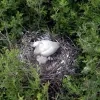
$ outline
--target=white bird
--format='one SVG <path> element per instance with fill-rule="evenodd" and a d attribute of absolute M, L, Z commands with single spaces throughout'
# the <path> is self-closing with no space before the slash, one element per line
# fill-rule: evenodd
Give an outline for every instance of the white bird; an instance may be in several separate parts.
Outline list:
<path fill-rule="evenodd" d="M 36 58 L 36 59 L 39 63 L 40 64 L 45 64 L 48 60 L 48 58 L 47 57 L 39 56 L 39 54 Z"/>
<path fill-rule="evenodd" d="M 40 55 L 46 57 L 50 56 L 55 53 L 60 46 L 59 42 L 55 42 L 48 40 L 40 40 L 42 41 L 38 41 L 34 42 L 32 46 L 35 47 L 34 54 L 36 55 Z"/>

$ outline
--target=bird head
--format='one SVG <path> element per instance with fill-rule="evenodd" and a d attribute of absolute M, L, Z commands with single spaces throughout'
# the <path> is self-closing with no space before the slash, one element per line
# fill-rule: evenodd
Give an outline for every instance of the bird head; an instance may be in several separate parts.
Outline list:
<path fill-rule="evenodd" d="M 37 41 L 31 44 L 32 47 L 37 47 L 40 43 L 40 41 Z"/>

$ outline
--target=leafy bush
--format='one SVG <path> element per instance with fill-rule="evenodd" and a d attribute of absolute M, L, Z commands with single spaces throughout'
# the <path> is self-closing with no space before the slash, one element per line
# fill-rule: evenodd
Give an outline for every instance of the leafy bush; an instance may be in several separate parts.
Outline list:
<path fill-rule="evenodd" d="M 19 37 L 21 34 L 22 28 L 20 26 L 23 22 L 22 15 L 23 14 L 18 11 L 18 7 L 20 3 L 20 1 L 18 0 L 17 1 L 13 0 L 1 0 L 0 3 L 0 40 L 1 40 L 0 42 L 0 46 L 1 48 L 5 46 L 9 46 L 7 47 L 12 48 L 12 44 L 15 43 L 16 43 L 17 40 L 15 39 L 19 38 Z"/>
<path fill-rule="evenodd" d="M 26 68 L 22 63 L 17 60 L 16 56 L 18 51 L 15 49 L 11 49 L 16 47 L 15 44 L 22 34 L 22 30 L 36 30 L 50 28 L 54 33 L 67 35 L 71 37 L 75 42 L 75 43 L 81 50 L 79 56 L 77 60 L 77 64 L 78 68 L 77 72 L 75 76 L 67 76 L 63 81 L 63 86 L 62 93 L 58 95 L 57 96 L 58 100 L 99 100 L 100 96 L 100 67 L 99 69 L 100 63 L 100 0 L 53 0 L 49 1 L 43 0 L 1 0 L 0 3 L 0 52 L 5 53 L 0 55 L 0 99 L 3 100 L 25 100 L 23 99 L 29 100 L 36 99 L 41 100 L 48 99 L 48 95 L 47 92 L 48 88 L 48 84 L 46 84 L 42 86 L 40 86 L 40 81 L 39 76 L 36 72 L 33 67 Z M 9 47 L 12 51 L 6 50 L 4 49 Z"/>
<path fill-rule="evenodd" d="M 5 54 L 0 56 L 0 100 L 31 100 L 35 99 L 40 100 L 47 100 L 48 98 L 48 94 L 47 94 L 49 83 L 47 84 L 43 84 L 45 85 L 40 86 L 40 81 L 39 76 L 35 69 L 32 67 L 28 67 L 24 64 L 19 61 L 18 58 L 18 50 L 14 49 L 10 51 L 8 50 L 6 50 Z"/>
<path fill-rule="evenodd" d="M 59 33 L 68 34 L 66 35 L 73 33 L 73 32 L 76 27 L 77 14 L 78 13 L 74 11 L 76 10 L 72 9 L 72 5 L 71 5 L 69 0 L 53 0 L 52 5 L 53 3 L 53 9 L 52 9 L 54 13 L 51 15 L 52 18 L 55 22 L 54 31 Z"/>
<path fill-rule="evenodd" d="M 64 88 L 59 100 L 82 100 L 99 100 L 100 96 L 100 89 L 99 85 L 100 81 L 100 68 L 99 70 L 100 62 L 100 29 L 99 31 L 100 23 L 100 14 L 99 16 L 100 10 L 100 1 L 98 0 L 93 0 L 87 1 L 83 0 L 79 2 L 79 1 L 75 0 L 77 1 L 71 0 L 73 1 L 65 0 L 54 0 L 53 3 L 53 7 L 54 13 L 51 17 L 53 18 L 56 23 L 54 27 L 54 29 L 57 33 L 58 32 L 69 35 L 73 35 L 75 36 L 74 39 L 76 39 L 76 43 L 80 48 L 81 46 L 81 53 L 78 58 L 77 60 L 78 62 L 79 73 L 77 73 L 77 76 L 67 76 L 67 78 L 64 78 L 63 85 Z M 78 38 L 75 38 L 76 37 Z"/>
<path fill-rule="evenodd" d="M 10 46 L 8 47 L 11 48 L 15 45 L 11 45 L 14 44 L 15 44 L 20 37 L 20 36 L 24 34 L 23 33 L 22 31 L 26 31 L 30 29 L 33 30 L 39 30 L 40 28 L 40 26 L 44 26 L 43 22 L 44 24 L 45 23 L 43 19 L 43 21 L 42 20 L 46 14 L 45 8 L 43 4 L 44 0 L 43 1 L 39 0 L 34 0 L 36 1 L 30 0 L 16 0 L 18 1 L 14 0 L 1 0 L 0 3 L 0 31 L 1 49 L 3 45 Z M 2 43 L 3 41 L 3 44 Z"/>

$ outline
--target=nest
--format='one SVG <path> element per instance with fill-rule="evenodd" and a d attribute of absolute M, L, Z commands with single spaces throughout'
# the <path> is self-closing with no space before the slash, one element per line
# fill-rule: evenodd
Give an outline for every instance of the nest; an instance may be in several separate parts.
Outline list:
<path fill-rule="evenodd" d="M 38 66 L 39 67 L 39 71 L 38 72 L 40 76 L 41 82 L 45 82 L 49 81 L 52 84 L 56 84 L 60 82 L 61 82 L 62 78 L 66 75 L 71 75 L 75 74 L 75 60 L 77 56 L 77 50 L 78 52 L 77 48 L 71 40 L 71 39 L 67 37 L 63 37 L 59 35 L 53 35 L 48 32 L 49 31 L 42 32 L 40 31 L 36 32 L 32 32 L 26 31 L 21 40 L 22 42 L 20 48 L 21 51 L 20 56 L 21 61 L 23 61 L 29 64 L 34 65 L 34 67 Z M 36 59 L 36 57 L 33 52 L 34 50 L 35 49 L 31 47 L 31 45 L 34 41 L 41 40 L 48 40 L 46 39 L 54 41 L 58 41 L 60 43 L 60 47 L 57 51 L 56 53 L 51 56 L 52 59 L 47 61 L 46 64 L 41 64 L 40 66 Z"/>

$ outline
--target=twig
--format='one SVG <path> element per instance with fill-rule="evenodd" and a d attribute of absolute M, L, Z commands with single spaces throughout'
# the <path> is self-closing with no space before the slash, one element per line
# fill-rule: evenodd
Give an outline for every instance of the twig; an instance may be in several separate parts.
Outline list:
<path fill-rule="evenodd" d="M 1 33 L 1 30 L 0 33 L 6 40 L 6 36 L 5 35 Z"/>
<path fill-rule="evenodd" d="M 9 47 L 12 48 L 12 44 L 9 38 L 8 32 L 5 24 L 6 37 L 9 44 Z"/>

